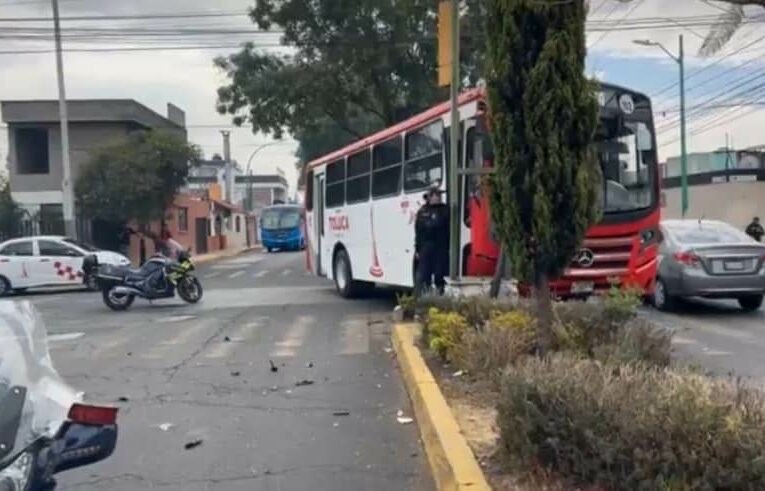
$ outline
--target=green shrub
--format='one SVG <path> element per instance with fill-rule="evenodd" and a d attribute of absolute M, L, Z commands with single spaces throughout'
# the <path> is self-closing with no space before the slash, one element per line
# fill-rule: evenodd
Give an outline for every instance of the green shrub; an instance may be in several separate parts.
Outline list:
<path fill-rule="evenodd" d="M 577 482 L 615 490 L 765 490 L 765 405 L 761 393 L 685 370 L 657 369 L 641 364 L 618 365 L 585 359 L 569 354 L 557 354 L 545 360 L 530 357 L 508 369 L 503 376 L 498 415 L 502 446 L 510 463 L 523 467 L 541 465 Z"/>
<path fill-rule="evenodd" d="M 475 376 L 488 376 L 491 381 L 506 368 L 509 364 L 514 363 L 521 357 L 533 353 L 536 343 L 536 329 L 534 320 L 528 313 L 521 311 L 495 312 L 483 328 L 479 330 L 471 329 L 464 334 L 460 344 L 453 349 L 453 357 L 456 365 Z"/>
<path fill-rule="evenodd" d="M 424 325 L 424 333 L 430 348 L 441 356 L 444 360 L 451 360 L 451 355 L 454 349 L 462 342 L 462 337 L 471 328 L 463 316 L 456 312 L 442 312 L 433 306 L 428 312 L 427 319 Z"/>
<path fill-rule="evenodd" d="M 397 303 L 400 308 L 401 308 L 403 317 L 404 319 L 409 320 L 413 319 L 415 314 L 416 309 L 416 305 L 417 299 L 413 294 L 407 293 L 396 293 Z"/>
<path fill-rule="evenodd" d="M 603 345 L 595 349 L 595 358 L 622 363 L 641 362 L 660 367 L 667 367 L 671 361 L 672 345 L 672 332 L 668 329 L 657 325 L 643 318 L 630 319 L 618 332 L 613 344 Z"/>
<path fill-rule="evenodd" d="M 426 295 L 417 299 L 416 311 L 422 315 L 426 315 L 431 308 L 435 308 L 442 312 L 457 312 L 465 318 L 469 325 L 476 329 L 481 329 L 494 312 L 507 312 L 517 310 L 519 305 L 507 299 L 492 299 L 486 296 L 440 296 Z"/>

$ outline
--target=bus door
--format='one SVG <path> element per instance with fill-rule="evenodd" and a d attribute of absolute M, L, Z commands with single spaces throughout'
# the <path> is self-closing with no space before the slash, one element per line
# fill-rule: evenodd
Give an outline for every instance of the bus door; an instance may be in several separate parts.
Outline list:
<path fill-rule="evenodd" d="M 324 245 L 324 236 L 325 226 L 324 222 L 325 192 L 325 178 L 323 174 L 314 176 L 314 208 L 315 212 L 314 225 L 314 235 L 316 238 L 315 250 L 316 258 L 316 274 L 320 276 L 325 276 L 325 272 L 322 266 L 322 249 Z"/>

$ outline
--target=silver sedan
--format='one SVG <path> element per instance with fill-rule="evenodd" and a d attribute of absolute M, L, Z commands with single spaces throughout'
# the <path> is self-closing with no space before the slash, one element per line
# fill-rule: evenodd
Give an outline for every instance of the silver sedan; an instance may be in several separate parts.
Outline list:
<path fill-rule="evenodd" d="M 674 305 L 676 299 L 684 297 L 729 298 L 736 299 L 744 310 L 756 310 L 762 305 L 765 292 L 765 244 L 761 244 L 727 223 L 710 220 L 666 220 L 661 223 L 661 239 L 659 253 L 659 264 L 654 295 L 654 305 L 661 310 L 670 310 Z"/>

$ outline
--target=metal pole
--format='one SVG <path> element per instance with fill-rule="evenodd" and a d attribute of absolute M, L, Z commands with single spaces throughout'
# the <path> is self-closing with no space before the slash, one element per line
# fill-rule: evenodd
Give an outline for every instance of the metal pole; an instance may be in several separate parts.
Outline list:
<path fill-rule="evenodd" d="M 679 35 L 679 56 L 678 60 L 680 73 L 680 107 L 681 129 L 681 216 L 684 217 L 689 207 L 688 190 L 686 134 L 685 94 L 684 65 L 684 56 L 683 35 Z"/>
<path fill-rule="evenodd" d="M 221 133 L 223 137 L 223 144 L 225 167 L 225 200 L 230 203 L 232 202 L 233 194 L 233 167 L 231 159 L 230 146 L 230 131 L 223 130 Z"/>
<path fill-rule="evenodd" d="M 458 195 L 459 183 L 459 177 L 458 173 L 459 163 L 460 124 L 458 100 L 460 85 L 460 60 L 459 53 L 460 49 L 459 30 L 459 0 L 452 0 L 451 19 L 451 84 L 450 97 L 451 101 L 450 152 L 450 157 L 448 177 L 448 197 L 450 213 L 450 246 L 449 250 L 450 280 L 457 280 L 459 276 L 459 263 L 460 249 L 459 238 L 460 224 Z"/>
<path fill-rule="evenodd" d="M 65 234 L 76 239 L 77 233 L 74 214 L 74 203 L 73 188 L 71 180 L 71 167 L 69 141 L 69 133 L 68 116 L 63 66 L 63 59 L 58 0 L 52 0 L 57 71 L 57 77 L 59 97 L 59 106 L 61 149 L 62 175 L 61 187 L 62 191 L 62 206 Z"/>

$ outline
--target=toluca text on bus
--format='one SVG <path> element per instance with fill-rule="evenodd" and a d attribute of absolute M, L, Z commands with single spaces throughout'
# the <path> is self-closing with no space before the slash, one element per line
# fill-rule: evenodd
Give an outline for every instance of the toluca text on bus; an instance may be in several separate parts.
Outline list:
<path fill-rule="evenodd" d="M 486 107 L 484 90 L 476 89 L 462 94 L 459 99 L 460 135 L 459 176 L 448 175 L 450 125 L 450 104 L 443 103 L 409 119 L 313 161 L 306 166 L 306 217 L 307 261 L 311 272 L 334 280 L 338 290 L 343 296 L 351 296 L 362 288 L 375 284 L 412 287 L 415 279 L 414 221 L 425 192 L 435 185 L 446 191 L 449 179 L 458 178 L 460 223 L 459 238 L 460 249 L 459 266 L 462 277 L 484 277 L 493 275 L 498 260 L 499 248 L 492 231 L 487 188 L 482 186 L 481 174 L 490 172 L 493 157 L 485 121 Z M 644 95 L 613 85 L 601 84 L 598 93 L 600 116 L 596 137 L 596 147 L 603 173 L 603 219 L 587 231 L 585 241 L 562 276 L 551 283 L 552 290 L 559 297 L 584 295 L 607 289 L 616 284 L 638 287 L 651 294 L 655 278 L 659 216 L 659 180 L 654 127 L 650 99 Z"/>

